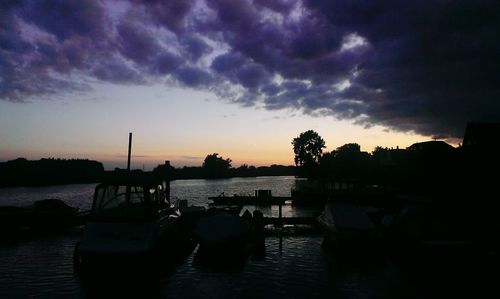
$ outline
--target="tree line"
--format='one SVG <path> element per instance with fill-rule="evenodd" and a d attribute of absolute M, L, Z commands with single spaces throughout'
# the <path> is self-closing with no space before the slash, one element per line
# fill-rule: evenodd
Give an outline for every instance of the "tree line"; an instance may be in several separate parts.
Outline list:
<path fill-rule="evenodd" d="M 83 183 L 91 183 L 96 182 L 100 179 L 104 172 L 103 164 L 99 162 L 85 159 L 65 159 L 45 158 L 34 161 L 23 158 L 19 158 L 6 162 L 0 163 L 0 187 L 16 186 L 51 185 L 60 184 Z"/>
<path fill-rule="evenodd" d="M 479 201 L 478 194 L 491 193 L 496 183 L 494 174 L 500 165 L 500 158 L 496 152 L 497 148 L 489 146 L 461 146 L 456 148 L 443 141 L 431 141 L 416 143 L 405 149 L 401 148 L 390 148 L 378 146 L 370 153 L 362 151 L 359 144 L 355 143 L 345 144 L 329 152 L 322 152 L 325 148 L 325 142 L 317 132 L 310 130 L 302 133 L 292 141 L 298 175 L 312 179 L 324 180 L 336 182 L 348 181 L 353 182 L 360 186 L 380 186 L 398 193 L 424 194 L 456 200 L 456 198 L 467 196 Z"/>
<path fill-rule="evenodd" d="M 232 160 L 229 158 L 224 158 L 217 153 L 213 153 L 206 156 L 201 166 L 196 166 L 176 168 L 171 166 L 161 165 L 157 166 L 153 171 L 158 172 L 168 173 L 172 179 L 212 179 L 236 177 L 276 176 L 295 175 L 295 166 L 272 165 L 270 166 L 260 166 L 258 167 L 244 164 L 236 168 L 232 166 Z"/>
<path fill-rule="evenodd" d="M 86 159 L 67 159 L 45 158 L 38 160 L 28 160 L 24 158 L 17 158 L 17 159 L 5 162 L 0 162 L 0 187 L 29 186 L 37 186 L 80 183 L 96 183 L 101 180 L 105 172 L 103 164 L 100 162 Z M 167 174 L 171 180 L 180 179 L 211 179 L 237 177 L 274 176 L 295 175 L 295 166 L 288 166 L 276 165 L 255 167 L 244 164 L 236 168 L 231 165 L 232 160 L 228 158 L 224 158 L 217 153 L 213 153 L 206 156 L 205 160 L 201 166 L 175 168 L 171 166 L 159 165 L 152 171 L 162 174 Z"/>

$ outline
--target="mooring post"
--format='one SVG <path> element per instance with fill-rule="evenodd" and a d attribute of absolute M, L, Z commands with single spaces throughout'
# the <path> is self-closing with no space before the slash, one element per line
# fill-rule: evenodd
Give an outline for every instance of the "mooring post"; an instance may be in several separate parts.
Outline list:
<path fill-rule="evenodd" d="M 279 206 L 279 226 L 281 227 L 283 226 L 282 213 L 282 203 L 280 203 Z"/>
<path fill-rule="evenodd" d="M 282 231 L 280 230 L 278 231 L 279 239 L 279 255 L 282 256 L 283 250 L 283 238 Z"/>

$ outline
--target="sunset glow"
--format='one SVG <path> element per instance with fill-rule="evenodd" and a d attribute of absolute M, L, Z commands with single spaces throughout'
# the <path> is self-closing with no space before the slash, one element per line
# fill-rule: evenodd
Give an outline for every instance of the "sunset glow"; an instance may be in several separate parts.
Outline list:
<path fill-rule="evenodd" d="M 12 128 L 2 132 L 2 139 L 12 142 L 0 144 L 0 154 L 4 161 L 22 156 L 32 160 L 46 157 L 69 158 L 86 158 L 102 161 L 107 168 L 124 167 L 126 160 L 128 132 L 133 132 L 133 167 L 149 169 L 169 159 L 175 167 L 200 165 L 207 154 L 216 152 L 233 160 L 233 166 L 244 164 L 259 166 L 275 164 L 293 165 L 292 139 L 305 130 L 314 129 L 326 140 L 327 152 L 349 142 L 359 142 L 365 151 L 372 151 L 375 146 L 405 147 L 428 138 L 416 134 L 385 131 L 383 127 L 364 128 L 349 121 L 340 121 L 330 117 L 313 117 L 299 112 L 286 110 L 272 111 L 256 108 L 245 108 L 222 102 L 209 93 L 190 90 L 166 89 L 160 86 L 138 87 L 108 86 L 106 93 L 96 94 L 94 99 L 83 97 L 70 102 L 60 99 L 48 102 L 38 101 L 23 104 L 0 102 L 1 112 L 0 124 L 2 128 Z"/>
<path fill-rule="evenodd" d="M 123 167 L 128 131 L 134 134 L 134 167 L 150 168 L 169 159 L 174 166 L 200 165 L 207 154 L 216 153 L 233 160 L 233 166 L 249 165 L 293 164 L 291 140 L 302 132 L 311 129 L 316 131 L 325 139 L 328 152 L 350 141 L 359 143 L 362 150 L 370 152 L 376 146 L 404 148 L 416 142 L 438 138 L 458 146 L 468 121 L 497 121 L 500 114 L 497 71 L 495 67 L 498 40 L 490 33 L 496 16 L 486 3 L 483 14 L 474 14 L 468 7 L 445 2 L 393 4 L 337 1 L 203 1 L 8 1 L 0 6 L 0 162 L 21 157 L 36 159 L 45 157 L 94 159 L 104 162 L 106 168 Z M 468 29 L 443 20 L 455 14 L 475 25 Z"/>

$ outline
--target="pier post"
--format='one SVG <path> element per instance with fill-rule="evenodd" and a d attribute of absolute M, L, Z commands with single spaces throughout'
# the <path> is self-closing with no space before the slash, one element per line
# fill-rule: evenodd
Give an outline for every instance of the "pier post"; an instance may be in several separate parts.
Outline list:
<path fill-rule="evenodd" d="M 279 255 L 282 256 L 283 250 L 283 237 L 281 229 L 278 233 L 279 237 Z"/>
<path fill-rule="evenodd" d="M 279 207 L 279 227 L 282 227 L 283 226 L 282 211 L 282 205 L 280 202 Z"/>

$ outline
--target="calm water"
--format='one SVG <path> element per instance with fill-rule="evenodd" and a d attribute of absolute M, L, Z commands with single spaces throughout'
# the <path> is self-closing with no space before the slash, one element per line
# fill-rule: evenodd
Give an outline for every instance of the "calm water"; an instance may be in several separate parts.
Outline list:
<path fill-rule="evenodd" d="M 274 196 L 290 196 L 291 188 L 295 187 L 296 178 L 289 176 L 283 177 L 267 177 L 245 178 L 236 178 L 213 180 L 179 180 L 171 182 L 171 197 L 173 200 L 182 199 L 187 199 L 190 204 L 199 205 L 207 205 L 209 196 L 217 196 L 223 192 L 228 196 L 235 194 L 242 195 L 253 195 L 255 190 L 260 189 L 271 189 Z M 28 205 L 37 200 L 49 198 L 58 198 L 63 200 L 70 205 L 78 207 L 82 209 L 89 209 L 91 206 L 95 184 L 77 184 L 73 185 L 67 185 L 39 187 L 0 188 L 0 205 L 18 205 L 16 206 Z"/>
<path fill-rule="evenodd" d="M 133 274 L 117 281 L 108 279 L 101 283 L 86 283 L 73 273 L 72 258 L 74 246 L 80 237 L 78 232 L 35 237 L 0 243 L 0 298 L 46 298 L 65 297 L 80 298 L 113 297 L 162 298 L 360 298 L 440 298 L 458 295 L 485 298 L 499 298 L 499 264 L 488 257 L 473 259 L 452 258 L 439 261 L 418 260 L 408 257 L 404 263 L 387 257 L 367 258 L 355 255 L 347 257 L 333 253 L 321 246 L 322 238 L 318 236 L 266 237 L 266 255 L 261 258 L 249 258 L 242 267 L 234 269 L 211 269 L 200 266 L 196 259 L 196 250 L 184 260 L 175 265 L 166 266 L 161 275 L 144 279 L 142 273 Z M 187 198 L 191 204 L 206 205 L 208 196 L 215 196 L 224 191 L 226 195 L 237 194 L 253 194 L 255 189 L 271 189 L 274 195 L 288 196 L 295 182 L 295 177 L 263 177 L 256 178 L 213 180 L 188 180 L 171 182 L 171 193 L 173 198 Z M 54 197 L 65 200 L 68 204 L 85 209 L 90 207 L 94 185 L 69 185 L 35 188 L 16 188 L 0 189 L 0 205 L 27 205 L 38 199 Z M 286 214 L 298 214 L 311 212 L 286 207 Z M 267 209 L 264 214 L 275 214 L 275 209 Z"/>

